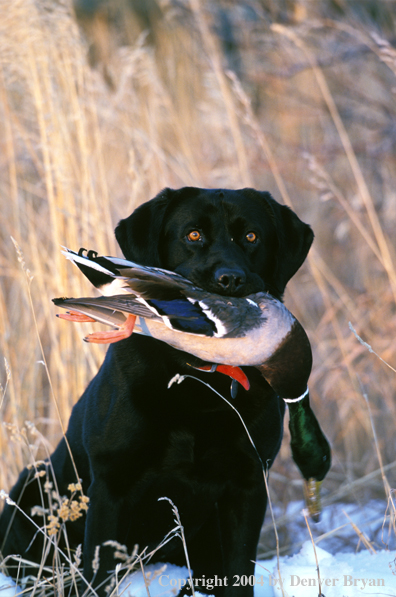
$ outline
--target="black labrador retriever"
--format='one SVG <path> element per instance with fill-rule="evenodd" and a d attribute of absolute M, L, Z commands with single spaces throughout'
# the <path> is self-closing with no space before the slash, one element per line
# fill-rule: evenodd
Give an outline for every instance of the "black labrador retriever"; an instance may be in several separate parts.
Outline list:
<path fill-rule="evenodd" d="M 117 563 L 112 540 L 124 545 L 131 551 L 137 543 L 140 549 L 154 550 L 174 526 L 174 518 L 169 502 L 158 498 L 167 497 L 176 505 L 182 522 L 193 576 L 197 580 L 216 576 L 226 581 L 210 591 L 217 596 L 251 596 L 254 588 L 238 585 L 234 579 L 253 576 L 256 551 L 267 502 L 262 466 L 236 413 L 208 387 L 191 378 L 167 388 L 169 381 L 177 374 L 191 374 L 209 383 L 224 396 L 229 398 L 230 379 L 218 373 L 210 375 L 190 368 L 202 362 L 157 340 L 133 334 L 130 338 L 110 346 L 103 364 L 72 411 L 67 433 L 47 463 L 38 467 L 47 473 L 42 477 L 25 468 L 10 495 L 29 516 L 33 506 L 48 505 L 51 493 L 43 483 L 50 478 L 60 495 L 70 495 L 69 484 L 81 478 L 83 491 L 90 501 L 86 515 L 66 523 L 68 543 L 63 539 L 63 532 L 53 535 L 63 552 L 83 544 L 84 576 L 101 594 L 105 594 L 106 579 Z M 178 190 L 166 189 L 138 208 L 116 227 L 116 238 L 126 258 L 144 265 L 155 266 L 178 272 L 205 290 L 227 296 L 240 297 L 266 290 L 281 300 L 286 284 L 305 260 L 313 239 L 312 229 L 300 220 L 292 210 L 277 203 L 270 194 L 252 189 L 233 190 L 188 188 Z M 285 406 L 255 368 L 245 368 L 252 388 L 247 392 L 241 387 L 232 403 L 242 416 L 263 462 L 269 468 L 280 448 Z M 54 552 L 34 525 L 13 506 L 6 505 L 0 520 L 0 544 L 3 555 L 20 554 L 27 560 L 40 562 L 47 549 L 47 564 L 51 565 Z M 180 538 L 174 538 L 154 553 L 151 560 L 185 566 L 187 562 Z M 39 527 L 49 523 L 42 509 L 32 518 Z M 74 459 L 72 464 L 68 444 Z"/>

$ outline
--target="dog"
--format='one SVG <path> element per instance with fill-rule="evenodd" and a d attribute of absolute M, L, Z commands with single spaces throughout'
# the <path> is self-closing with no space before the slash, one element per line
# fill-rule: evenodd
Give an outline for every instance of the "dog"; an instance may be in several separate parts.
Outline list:
<path fill-rule="evenodd" d="M 155 549 L 175 526 L 174 514 L 167 498 L 176 506 L 181 520 L 194 579 L 218 577 L 224 581 L 209 591 L 217 597 L 253 596 L 253 587 L 238 585 L 234 580 L 254 575 L 254 562 L 267 501 L 262 464 L 270 468 L 280 447 L 283 427 L 284 405 L 256 368 L 244 368 L 251 385 L 249 392 L 240 387 L 232 403 L 243 419 L 260 457 L 260 461 L 239 418 L 233 409 L 212 390 L 193 377 L 208 383 L 219 393 L 229 397 L 229 379 L 215 372 L 211 376 L 191 368 L 205 363 L 156 339 L 134 335 L 109 347 L 103 364 L 73 409 L 65 439 L 61 440 L 48 462 L 23 472 L 9 495 L 29 517 L 34 506 L 47 505 L 50 498 L 48 479 L 62 496 L 70 495 L 70 484 L 81 478 L 83 494 L 89 498 L 87 513 L 80 498 L 83 515 L 66 521 L 67 544 L 59 531 L 58 544 L 63 553 L 83 545 L 84 578 L 103 596 L 108 576 L 117 563 L 112 542 L 126 546 L 130 553 L 136 544 L 147 553 L 154 552 L 150 561 L 186 566 L 183 543 L 176 537 Z M 114 234 L 125 257 L 143 265 L 159 267 L 179 273 L 201 288 L 224 296 L 241 297 L 264 290 L 281 300 L 287 283 L 304 262 L 313 240 L 313 232 L 291 209 L 276 202 L 269 193 L 250 189 L 233 190 L 186 187 L 178 190 L 166 189 L 119 222 Z M 0 519 L 0 545 L 3 556 L 19 554 L 30 561 L 52 563 L 55 551 L 28 518 L 11 505 L 6 505 Z M 32 517 L 38 526 L 48 525 L 48 517 L 40 510 Z M 190 376 L 181 384 L 167 385 L 177 373 Z"/>

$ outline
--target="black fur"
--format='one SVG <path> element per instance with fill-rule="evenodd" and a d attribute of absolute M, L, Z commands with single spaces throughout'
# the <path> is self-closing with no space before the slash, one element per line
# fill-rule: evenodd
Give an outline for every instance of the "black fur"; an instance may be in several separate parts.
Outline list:
<path fill-rule="evenodd" d="M 230 380 L 224 375 L 196 372 L 188 364 L 201 364 L 193 357 L 150 338 L 133 335 L 126 340 L 110 346 L 103 364 L 72 411 L 67 437 L 85 493 L 91 499 L 87 515 L 67 524 L 69 543 L 73 550 L 82 542 L 85 578 L 97 588 L 115 566 L 114 547 L 100 547 L 100 569 L 93 580 L 92 564 L 96 546 L 113 539 L 133 550 L 134 544 L 153 550 L 175 525 L 169 502 L 157 500 L 168 496 L 178 508 L 184 529 L 194 578 L 228 577 L 230 586 L 212 589 L 216 596 L 251 596 L 254 588 L 232 586 L 233 575 L 251 575 L 267 501 L 261 464 L 236 413 L 217 395 L 196 380 L 189 379 L 168 389 L 168 383 L 175 374 L 192 374 L 209 383 L 229 399 Z M 202 288 L 224 295 L 241 296 L 266 289 L 281 300 L 287 282 L 303 263 L 313 239 L 313 232 L 290 209 L 277 203 L 268 193 L 251 189 L 233 190 L 185 188 L 178 190 L 166 189 L 118 224 L 115 235 L 126 258 L 141 264 L 160 267 L 180 273 Z M 240 387 L 233 404 L 241 413 L 263 462 L 270 466 L 279 450 L 282 436 L 284 405 L 255 368 L 245 368 L 252 387 L 248 393 Z M 20 554 L 29 560 L 41 561 L 43 546 L 42 535 L 12 506 L 6 505 L 0 520 L 0 544 L 3 555 Z M 29 515 L 32 506 L 41 504 L 40 487 L 46 479 L 32 480 L 35 471 L 24 470 L 10 495 Z M 77 481 L 66 443 L 63 439 L 50 457 L 60 495 L 69 495 L 68 484 Z M 176 537 L 155 554 L 152 560 L 186 565 L 182 542 Z M 188 235 L 194 229 L 200 233 L 199 241 L 189 240 Z M 249 242 L 246 236 L 250 231 L 256 234 L 256 242 Z M 41 527 L 45 520 L 35 515 L 34 519 Z"/>

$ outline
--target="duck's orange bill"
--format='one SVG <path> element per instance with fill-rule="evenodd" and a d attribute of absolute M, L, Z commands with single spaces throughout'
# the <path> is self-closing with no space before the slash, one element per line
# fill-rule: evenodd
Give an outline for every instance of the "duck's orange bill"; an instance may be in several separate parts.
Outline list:
<path fill-rule="evenodd" d="M 218 364 L 214 366 L 209 365 L 201 367 L 196 367 L 197 369 L 210 372 L 212 371 L 216 371 L 224 374 L 239 382 L 247 392 L 250 388 L 250 384 L 248 379 L 246 375 L 240 367 L 225 365 Z"/>

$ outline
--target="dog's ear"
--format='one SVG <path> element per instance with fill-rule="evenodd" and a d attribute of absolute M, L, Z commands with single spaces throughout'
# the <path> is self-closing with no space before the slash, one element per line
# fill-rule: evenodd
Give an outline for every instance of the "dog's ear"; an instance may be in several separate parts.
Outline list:
<path fill-rule="evenodd" d="M 280 204 L 273 198 L 269 192 L 248 188 L 243 190 L 245 196 L 258 200 L 262 209 L 264 209 L 275 230 L 276 236 L 277 244 L 274 248 L 274 254 L 275 258 L 274 271 L 271 280 L 265 280 L 271 283 L 271 286 L 278 291 L 279 297 L 282 297 L 287 283 L 302 265 L 308 253 L 314 238 L 313 232 L 310 226 L 301 221 L 295 213 L 288 207 Z"/>
<path fill-rule="evenodd" d="M 145 265 L 156 267 L 160 267 L 159 248 L 159 239 L 165 211 L 169 201 L 170 197 L 174 191 L 172 189 L 166 188 L 159 193 L 156 197 L 141 205 L 128 217 L 120 221 L 115 230 L 115 235 L 119 245 L 126 259 Z"/>
<path fill-rule="evenodd" d="M 310 226 L 301 221 L 298 217 L 289 207 L 278 204 L 268 193 L 266 199 L 274 214 L 274 219 L 278 241 L 278 248 L 276 258 L 276 266 L 274 274 L 274 281 L 276 286 L 282 295 L 288 282 L 301 266 L 306 258 L 313 241 L 314 235 Z"/>

